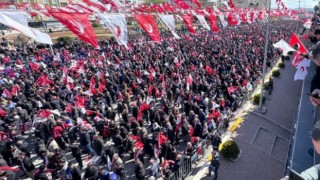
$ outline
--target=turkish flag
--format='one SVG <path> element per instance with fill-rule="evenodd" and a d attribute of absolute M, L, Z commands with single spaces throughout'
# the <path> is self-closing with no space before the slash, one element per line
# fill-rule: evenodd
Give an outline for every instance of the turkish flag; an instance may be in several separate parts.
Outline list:
<path fill-rule="evenodd" d="M 308 52 L 308 51 L 304 45 L 300 40 L 298 36 L 294 33 L 295 34 L 292 34 L 289 44 L 289 45 L 293 47 L 294 45 L 298 45 L 298 51 L 302 54 L 307 54 Z"/>
<path fill-rule="evenodd" d="M 96 83 L 94 78 L 92 75 L 90 83 L 90 91 L 92 94 L 96 94 L 97 90 L 95 89 L 95 85 Z"/>
<path fill-rule="evenodd" d="M 208 17 L 209 23 L 210 21 L 211 28 L 213 32 L 219 32 L 219 28 L 217 24 L 217 18 L 214 14 L 210 14 Z"/>
<path fill-rule="evenodd" d="M 299 64 L 304 60 L 304 56 L 297 52 L 296 53 L 295 51 L 294 56 L 291 63 L 292 66 L 295 67 Z"/>
<path fill-rule="evenodd" d="M 35 84 L 38 86 L 43 86 L 52 85 L 55 83 L 53 81 L 48 78 L 46 74 L 42 74 L 38 79 Z"/>
<path fill-rule="evenodd" d="M 95 113 L 97 112 L 90 110 L 86 110 L 86 115 L 88 115 L 89 116 L 94 114 Z"/>
<path fill-rule="evenodd" d="M 263 11 L 259 11 L 258 14 L 258 18 L 261 22 L 263 19 L 263 15 L 264 15 Z"/>
<path fill-rule="evenodd" d="M 144 111 L 150 109 L 151 107 L 151 106 L 145 103 L 141 103 L 139 110 L 138 117 L 137 116 L 137 121 L 140 121 L 142 117 Z"/>
<path fill-rule="evenodd" d="M 66 13 L 49 11 L 50 14 L 61 23 L 65 26 L 82 40 L 85 42 L 90 44 L 96 48 L 100 45 L 98 45 L 98 40 L 95 33 L 93 28 L 89 19 L 90 14 L 86 13 Z"/>
<path fill-rule="evenodd" d="M 12 96 L 9 90 L 5 89 L 3 92 L 2 96 L 5 97 L 6 97 L 11 99 L 12 97 Z"/>
<path fill-rule="evenodd" d="M 14 85 L 11 90 L 11 94 L 13 94 L 17 96 L 18 93 L 21 89 L 19 85 Z"/>
<path fill-rule="evenodd" d="M 101 80 L 98 88 L 98 92 L 102 94 L 103 94 L 103 93 L 105 89 L 105 84 L 106 86 L 105 80 Z"/>
<path fill-rule="evenodd" d="M 138 15 L 139 14 L 135 15 L 134 16 L 143 30 L 147 32 L 150 37 L 151 40 L 156 42 L 160 42 L 160 36 L 158 28 L 156 24 L 156 22 L 153 16 L 153 15 L 140 14 Z"/>
<path fill-rule="evenodd" d="M 72 105 L 69 103 L 66 108 L 65 111 L 66 112 L 68 113 L 72 112 Z"/>
<path fill-rule="evenodd" d="M 307 74 L 308 74 L 306 65 L 304 64 L 306 63 L 300 62 L 297 66 L 296 68 L 297 70 L 294 76 L 294 80 L 296 81 L 297 80 L 304 80 Z"/>
<path fill-rule="evenodd" d="M 82 97 L 79 95 L 78 95 L 73 98 L 77 101 L 75 101 L 75 106 L 78 108 L 84 108 L 85 106 L 85 104 L 87 100 L 85 97 Z"/>
<path fill-rule="evenodd" d="M 180 8 L 184 9 L 188 9 L 191 7 L 189 5 L 182 0 L 174 0 L 174 1 Z"/>
<path fill-rule="evenodd" d="M 207 13 L 212 14 L 214 14 L 214 10 L 210 7 L 206 7 L 206 9 L 205 9 Z"/>
<path fill-rule="evenodd" d="M 140 141 L 136 141 L 135 145 L 134 143 L 134 148 L 136 148 L 142 150 L 144 146 L 144 144 Z"/>
<path fill-rule="evenodd" d="M 233 0 L 230 0 L 229 3 L 230 8 L 235 8 L 235 6 Z"/>
<path fill-rule="evenodd" d="M 191 34 L 195 34 L 195 30 L 194 30 L 193 26 L 192 22 L 193 24 L 193 16 L 189 14 L 190 15 L 181 15 L 181 18 L 182 16 L 184 22 L 188 29 Z"/>
<path fill-rule="evenodd" d="M 251 11 L 249 17 L 250 17 L 250 21 L 251 23 L 255 22 L 255 12 L 253 11 Z"/>
<path fill-rule="evenodd" d="M 209 75 L 212 75 L 214 73 L 212 69 L 209 65 L 206 65 L 205 69 Z"/>
<path fill-rule="evenodd" d="M 158 135 L 158 143 L 159 147 L 165 142 L 169 139 L 168 138 L 160 132 Z"/>
<path fill-rule="evenodd" d="M 199 0 L 191 0 L 192 2 L 192 3 L 196 4 L 198 8 L 201 8 L 201 4 L 200 4 Z"/>
<path fill-rule="evenodd" d="M 12 171 L 17 172 L 21 169 L 17 168 L 14 168 L 9 166 L 1 166 L 0 169 L 1 170 L 5 171 L 8 170 Z"/>
<path fill-rule="evenodd" d="M 84 0 L 82 1 L 90 6 L 96 7 L 97 8 L 102 11 L 108 11 L 108 10 L 105 6 L 104 4 L 97 0 Z"/>
<path fill-rule="evenodd" d="M 37 113 L 36 117 L 47 118 L 53 113 L 49 110 L 39 110 Z"/>
<path fill-rule="evenodd" d="M 228 87 L 227 89 L 229 94 L 233 93 L 234 91 L 238 90 L 238 87 L 234 86 L 232 87 Z"/>
<path fill-rule="evenodd" d="M 231 26 L 235 26 L 239 24 L 238 20 L 236 19 L 235 14 L 231 13 L 229 13 L 228 16 L 228 21 L 230 25 Z"/>
<path fill-rule="evenodd" d="M 126 6 L 118 0 L 104 0 L 103 3 L 108 3 L 115 9 L 117 9 L 121 7 L 122 7 Z"/>
<path fill-rule="evenodd" d="M 36 72 L 39 72 L 39 65 L 38 64 L 33 62 L 29 62 L 29 65 L 32 70 Z"/>
<path fill-rule="evenodd" d="M 248 22 L 247 19 L 247 14 L 245 13 L 241 13 L 240 16 L 240 18 L 243 23 L 247 23 Z"/>
<path fill-rule="evenodd" d="M 170 4 L 166 2 L 167 3 L 163 3 L 162 5 L 164 9 L 164 11 L 173 13 L 175 10 L 171 5 L 172 4 Z"/>
<path fill-rule="evenodd" d="M 133 135 L 129 135 L 129 139 L 130 138 L 134 141 L 141 141 L 141 138 L 138 136 Z"/>
<path fill-rule="evenodd" d="M 87 13 L 92 14 L 94 11 L 95 13 L 95 10 L 89 6 L 88 6 L 84 3 L 72 3 L 72 6 L 76 8 L 78 8 L 79 11 L 83 11 Z"/>
<path fill-rule="evenodd" d="M 29 14 L 33 17 L 39 16 L 37 15 L 39 14 L 35 11 L 30 11 Z"/>

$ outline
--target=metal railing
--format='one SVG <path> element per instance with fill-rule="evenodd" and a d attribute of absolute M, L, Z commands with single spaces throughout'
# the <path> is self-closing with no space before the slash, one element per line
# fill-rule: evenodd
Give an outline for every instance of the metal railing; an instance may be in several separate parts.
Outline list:
<path fill-rule="evenodd" d="M 192 156 L 185 156 L 183 157 L 183 161 L 181 165 L 178 169 L 178 170 L 174 172 L 169 176 L 168 180 L 182 180 L 189 176 L 195 168 L 198 162 L 205 156 L 206 145 L 206 140 L 202 140 L 198 143 L 200 144 L 195 148 L 196 150 Z"/>

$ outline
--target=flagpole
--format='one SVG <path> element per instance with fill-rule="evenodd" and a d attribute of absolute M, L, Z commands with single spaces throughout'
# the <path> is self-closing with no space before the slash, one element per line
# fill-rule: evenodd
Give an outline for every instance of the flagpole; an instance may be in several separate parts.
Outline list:
<path fill-rule="evenodd" d="M 261 91 L 260 95 L 259 108 L 257 110 L 263 113 L 266 113 L 266 108 L 264 107 L 262 107 L 264 94 L 264 86 L 266 71 L 266 67 L 267 55 L 269 40 L 269 22 L 271 6 L 271 0 L 269 0 L 268 15 L 266 24 L 267 26 L 265 37 L 264 57 L 263 64 L 263 71 L 261 83 Z"/>
<path fill-rule="evenodd" d="M 43 19 L 41 15 L 39 15 L 40 17 L 40 19 L 42 23 L 42 25 L 44 29 L 45 33 L 47 33 L 47 29 L 44 23 Z M 53 56 L 54 54 L 53 49 L 51 44 L 49 44 L 50 50 L 52 54 Z"/>

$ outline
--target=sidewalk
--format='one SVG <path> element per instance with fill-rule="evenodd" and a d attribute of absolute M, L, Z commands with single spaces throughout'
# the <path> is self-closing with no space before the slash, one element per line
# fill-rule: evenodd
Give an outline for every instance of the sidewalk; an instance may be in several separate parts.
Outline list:
<path fill-rule="evenodd" d="M 234 162 L 228 161 L 221 157 L 221 165 L 219 169 L 219 179 L 237 179 L 246 180 L 257 179 L 261 180 L 280 179 L 284 175 L 290 142 L 291 131 L 293 128 L 293 124 L 298 106 L 302 81 L 294 81 L 293 78 L 296 70 L 292 68 L 289 61 L 285 61 L 286 67 L 280 70 L 281 74 L 279 78 L 274 78 L 274 90 L 271 96 L 267 95 L 265 104 L 264 105 L 267 109 L 267 113 L 264 115 L 254 111 L 255 106 L 250 104 L 244 107 L 245 111 L 242 114 L 244 121 L 236 131 L 232 133 L 227 133 L 223 140 L 227 139 L 231 136 L 237 143 L 241 151 L 240 157 Z M 206 160 L 203 160 L 191 176 L 187 178 L 188 180 L 195 179 L 210 179 L 204 176 L 210 163 Z"/>

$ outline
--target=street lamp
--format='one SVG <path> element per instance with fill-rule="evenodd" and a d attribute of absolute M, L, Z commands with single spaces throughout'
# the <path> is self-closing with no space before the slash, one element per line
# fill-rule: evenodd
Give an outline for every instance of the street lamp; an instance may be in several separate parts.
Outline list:
<path fill-rule="evenodd" d="M 262 106 L 263 102 L 264 92 L 264 86 L 266 71 L 266 67 L 267 55 L 269 40 L 269 21 L 271 5 L 271 0 L 269 0 L 268 15 L 267 20 L 266 18 L 266 23 L 267 27 L 265 37 L 264 57 L 263 62 L 263 71 L 261 83 L 261 90 L 260 97 L 259 106 L 257 110 L 258 111 L 264 114 L 265 113 L 266 113 L 267 108 Z"/>

